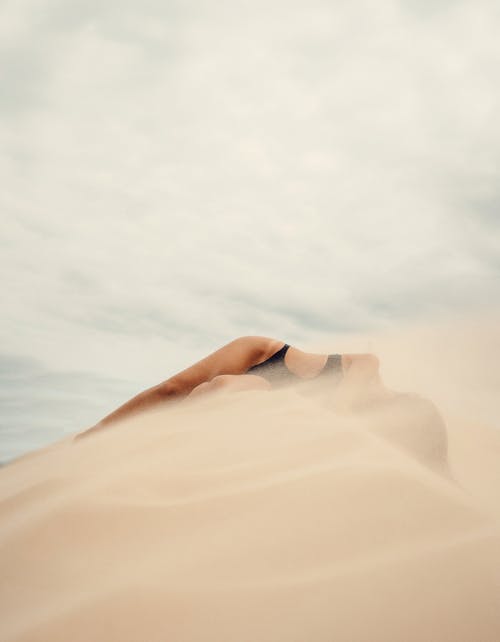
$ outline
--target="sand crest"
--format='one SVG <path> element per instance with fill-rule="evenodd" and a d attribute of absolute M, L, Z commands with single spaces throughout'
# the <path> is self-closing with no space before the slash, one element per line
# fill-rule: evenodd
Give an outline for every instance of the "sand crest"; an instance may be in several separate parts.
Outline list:
<path fill-rule="evenodd" d="M 312 386 L 271 391 L 225 392 L 137 417 L 77 443 L 69 439 L 19 459 L 0 470 L 0 639 L 4 642 L 115 642 L 332 642 L 497 642 L 500 638 L 500 438 L 498 415 L 500 321 L 490 316 L 485 320 L 422 327 L 372 338 L 348 337 L 338 351 L 375 351 L 381 358 L 383 381 L 398 393 L 387 402 L 363 406 L 353 413 L 341 412 L 330 403 L 331 395 Z"/>
<path fill-rule="evenodd" d="M 272 393 L 252 391 L 221 395 L 142 416 L 76 444 L 68 440 L 15 462 L 0 471 L 1 639 L 5 641 L 186 641 L 353 642 L 394 641 L 487 642 L 500 639 L 499 579 L 500 528 L 492 497 L 487 490 L 494 474 L 491 450 L 500 451 L 500 436 L 493 429 L 444 424 L 434 405 L 419 396 L 400 397 L 397 402 L 349 415 L 338 414 L 292 389 Z M 476 482 L 466 484 L 468 470 Z"/>

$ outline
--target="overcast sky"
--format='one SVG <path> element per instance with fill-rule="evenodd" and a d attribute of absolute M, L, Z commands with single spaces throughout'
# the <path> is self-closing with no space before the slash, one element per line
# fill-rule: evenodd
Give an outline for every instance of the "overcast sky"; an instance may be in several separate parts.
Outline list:
<path fill-rule="evenodd" d="M 318 336 L 382 327 L 391 323 L 490 305 L 500 294 L 500 125 L 500 5 L 494 1 L 404 0 L 357 1 L 283 0 L 157 0 L 3 0 L 0 9 L 0 185 L 2 295 L 0 393 L 5 408 L 0 435 L 0 461 L 97 421 L 129 396 L 164 379 L 239 335 L 263 334 L 302 346 Z"/>

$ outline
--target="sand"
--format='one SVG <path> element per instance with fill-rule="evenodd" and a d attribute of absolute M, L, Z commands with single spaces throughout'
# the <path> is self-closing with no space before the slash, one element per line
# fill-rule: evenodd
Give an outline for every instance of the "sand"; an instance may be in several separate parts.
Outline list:
<path fill-rule="evenodd" d="M 66 440 L 15 461 L 0 471 L 0 640 L 9 641 L 330 642 L 498 642 L 500 635 L 500 431 L 495 424 L 497 369 L 485 367 L 491 352 L 477 356 L 479 346 L 497 340 L 495 324 L 478 334 L 476 324 L 458 327 L 413 330 L 374 339 L 386 383 L 404 392 L 393 400 L 349 413 L 335 411 L 323 397 L 296 389 L 223 393 L 136 417 L 83 441 Z M 466 357 L 450 366 L 459 343 Z M 474 394 L 467 382 L 476 365 Z M 411 367 L 401 355 L 412 355 Z"/>

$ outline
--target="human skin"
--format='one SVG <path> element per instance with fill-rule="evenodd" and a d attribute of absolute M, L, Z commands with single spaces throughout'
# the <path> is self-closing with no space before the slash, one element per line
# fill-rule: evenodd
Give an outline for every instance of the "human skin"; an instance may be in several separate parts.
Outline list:
<path fill-rule="evenodd" d="M 236 339 L 189 367 L 157 385 L 143 391 L 102 419 L 94 426 L 76 436 L 86 436 L 136 414 L 158 407 L 167 403 L 177 402 L 222 389 L 241 390 L 257 389 L 268 390 L 272 388 L 267 380 L 257 375 L 245 374 L 249 368 L 265 361 L 284 345 L 283 341 L 261 336 L 244 336 Z M 379 375 L 379 360 L 374 354 L 342 354 L 341 359 L 343 374 L 342 380 L 335 390 L 335 398 L 338 408 L 347 409 L 353 406 L 362 391 L 368 389 L 383 389 Z M 308 353 L 291 346 L 287 352 L 285 362 L 290 371 L 304 379 L 312 379 L 320 373 L 328 358 L 327 354 Z"/>

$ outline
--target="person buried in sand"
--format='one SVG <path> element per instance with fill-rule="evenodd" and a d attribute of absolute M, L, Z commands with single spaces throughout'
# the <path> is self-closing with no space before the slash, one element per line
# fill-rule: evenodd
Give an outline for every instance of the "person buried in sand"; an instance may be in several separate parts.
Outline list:
<path fill-rule="evenodd" d="M 372 354 L 328 354 L 308 353 L 275 339 L 258 336 L 243 336 L 232 341 L 198 362 L 161 383 L 138 394 L 92 427 L 78 434 L 78 439 L 145 410 L 153 409 L 167 402 L 185 400 L 221 390 L 270 390 L 315 379 L 324 383 L 330 382 L 337 409 L 347 410 L 370 400 L 385 398 L 391 394 L 383 385 L 380 379 L 378 358 Z"/>

